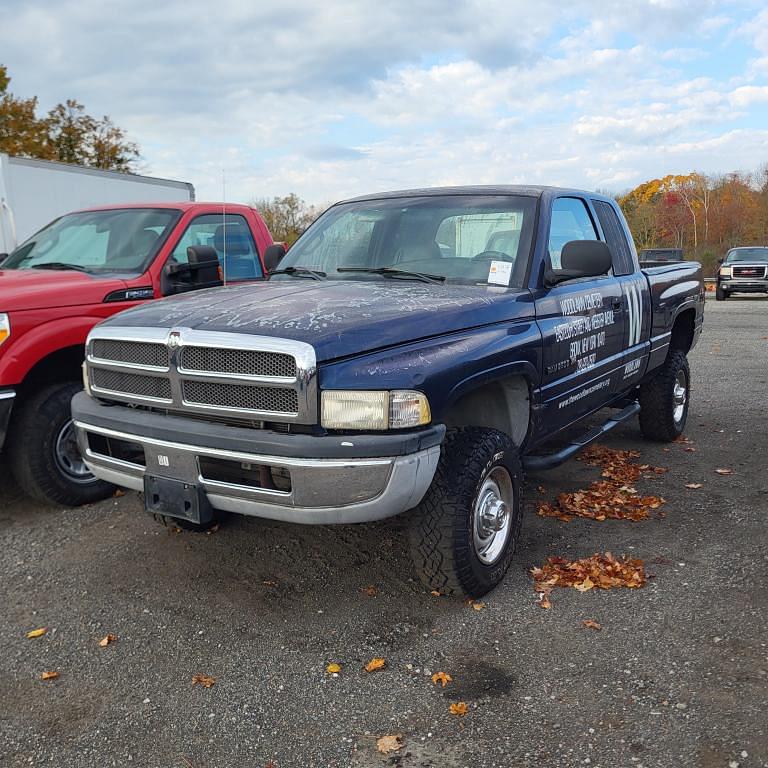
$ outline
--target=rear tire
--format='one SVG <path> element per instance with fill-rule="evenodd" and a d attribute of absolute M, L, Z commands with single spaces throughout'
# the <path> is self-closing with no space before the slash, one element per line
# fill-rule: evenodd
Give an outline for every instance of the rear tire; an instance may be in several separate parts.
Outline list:
<path fill-rule="evenodd" d="M 690 371 L 686 355 L 682 350 L 672 350 L 657 374 L 649 381 L 640 386 L 639 399 L 641 408 L 639 418 L 641 432 L 646 439 L 663 442 L 673 441 L 683 433 L 687 418 L 690 399 Z"/>
<path fill-rule="evenodd" d="M 511 562 L 520 532 L 522 515 L 521 492 L 522 469 L 518 449 L 506 434 L 492 429 L 468 427 L 447 432 L 434 479 L 422 502 L 411 514 L 409 528 L 411 554 L 420 578 L 426 586 L 443 594 L 458 594 L 478 598 L 501 582 Z"/>
<path fill-rule="evenodd" d="M 77 506 L 101 500 L 113 494 L 116 487 L 98 479 L 85 467 L 76 444 L 70 409 L 71 398 L 83 389 L 76 381 L 52 384 L 35 392 L 18 407 L 13 413 L 8 445 L 11 470 L 19 486 L 31 497 L 43 503 L 56 505 Z"/>
<path fill-rule="evenodd" d="M 723 301 L 727 299 L 729 295 L 728 292 L 723 289 L 718 285 L 716 288 L 716 301 Z"/>

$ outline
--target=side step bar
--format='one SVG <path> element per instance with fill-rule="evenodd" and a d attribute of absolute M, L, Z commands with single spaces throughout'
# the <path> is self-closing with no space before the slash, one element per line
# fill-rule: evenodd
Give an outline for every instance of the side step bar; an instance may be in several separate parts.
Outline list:
<path fill-rule="evenodd" d="M 601 437 L 620 424 L 626 421 L 639 412 L 640 408 L 639 403 L 635 401 L 626 406 L 622 410 L 599 426 L 591 430 L 556 453 L 544 455 L 529 455 L 523 457 L 523 465 L 525 470 L 532 471 L 551 469 L 563 463 L 588 445 Z"/>

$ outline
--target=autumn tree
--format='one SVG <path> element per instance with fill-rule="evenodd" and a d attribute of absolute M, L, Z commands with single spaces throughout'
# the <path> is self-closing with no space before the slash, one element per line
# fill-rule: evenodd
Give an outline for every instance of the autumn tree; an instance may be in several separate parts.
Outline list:
<path fill-rule="evenodd" d="M 4 65 L 0 65 L 0 152 L 18 156 L 51 159 L 51 153 L 47 143 L 48 136 L 46 123 L 36 117 L 37 98 L 20 99 L 7 92 L 11 80 Z"/>
<path fill-rule="evenodd" d="M 125 137 L 125 133 L 106 116 L 98 119 L 87 114 L 83 105 L 75 100 L 70 99 L 54 107 L 42 119 L 37 116 L 38 101 L 36 97 L 21 100 L 8 92 L 9 78 L 5 67 L 0 64 L 0 151 L 16 156 L 52 160 L 111 170 L 132 172 L 139 157 L 139 147 Z"/>
<path fill-rule="evenodd" d="M 281 242 L 285 242 L 289 245 L 293 244 L 303 232 L 321 212 L 320 208 L 308 205 L 294 193 L 283 197 L 265 198 L 253 201 L 252 205 L 258 209 L 275 240 Z"/>

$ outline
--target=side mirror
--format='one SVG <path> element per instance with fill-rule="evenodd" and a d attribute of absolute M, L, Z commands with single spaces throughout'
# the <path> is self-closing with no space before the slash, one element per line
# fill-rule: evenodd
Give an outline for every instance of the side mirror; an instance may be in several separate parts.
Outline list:
<path fill-rule="evenodd" d="M 722 265 L 724 261 L 724 258 L 720 258 L 716 260 L 718 265 Z M 1 264 L 1 260 L 0 262 Z"/>
<path fill-rule="evenodd" d="M 221 268 L 217 252 L 212 246 L 190 246 L 187 250 L 188 263 L 173 263 L 166 265 L 165 274 L 169 283 L 163 293 L 167 294 L 176 294 L 204 288 L 221 286 L 223 284 Z"/>
<path fill-rule="evenodd" d="M 0 265 L 8 258 L 10 254 L 8 253 L 0 253 Z"/>
<path fill-rule="evenodd" d="M 276 243 L 268 246 L 264 253 L 264 266 L 268 274 L 277 268 L 280 262 L 286 253 L 285 245 Z"/>
<path fill-rule="evenodd" d="M 561 269 L 546 269 L 544 276 L 545 285 L 553 286 L 565 281 L 589 277 L 598 277 L 608 273 L 612 265 L 612 259 L 610 251 L 606 243 L 601 241 L 583 240 L 565 242 L 561 252 Z"/>

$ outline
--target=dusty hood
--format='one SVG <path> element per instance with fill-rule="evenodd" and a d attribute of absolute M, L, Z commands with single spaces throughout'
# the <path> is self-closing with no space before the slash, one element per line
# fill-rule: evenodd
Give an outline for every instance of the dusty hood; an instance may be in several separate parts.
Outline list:
<path fill-rule="evenodd" d="M 101 325 L 145 327 L 182 327 L 200 330 L 272 336 L 305 341 L 314 345 L 319 362 L 418 339 L 532 315 L 533 308 L 528 291 L 514 292 L 491 286 L 438 285 L 391 279 L 369 281 L 316 281 L 292 279 L 213 289 L 150 303 L 121 313 Z"/>

